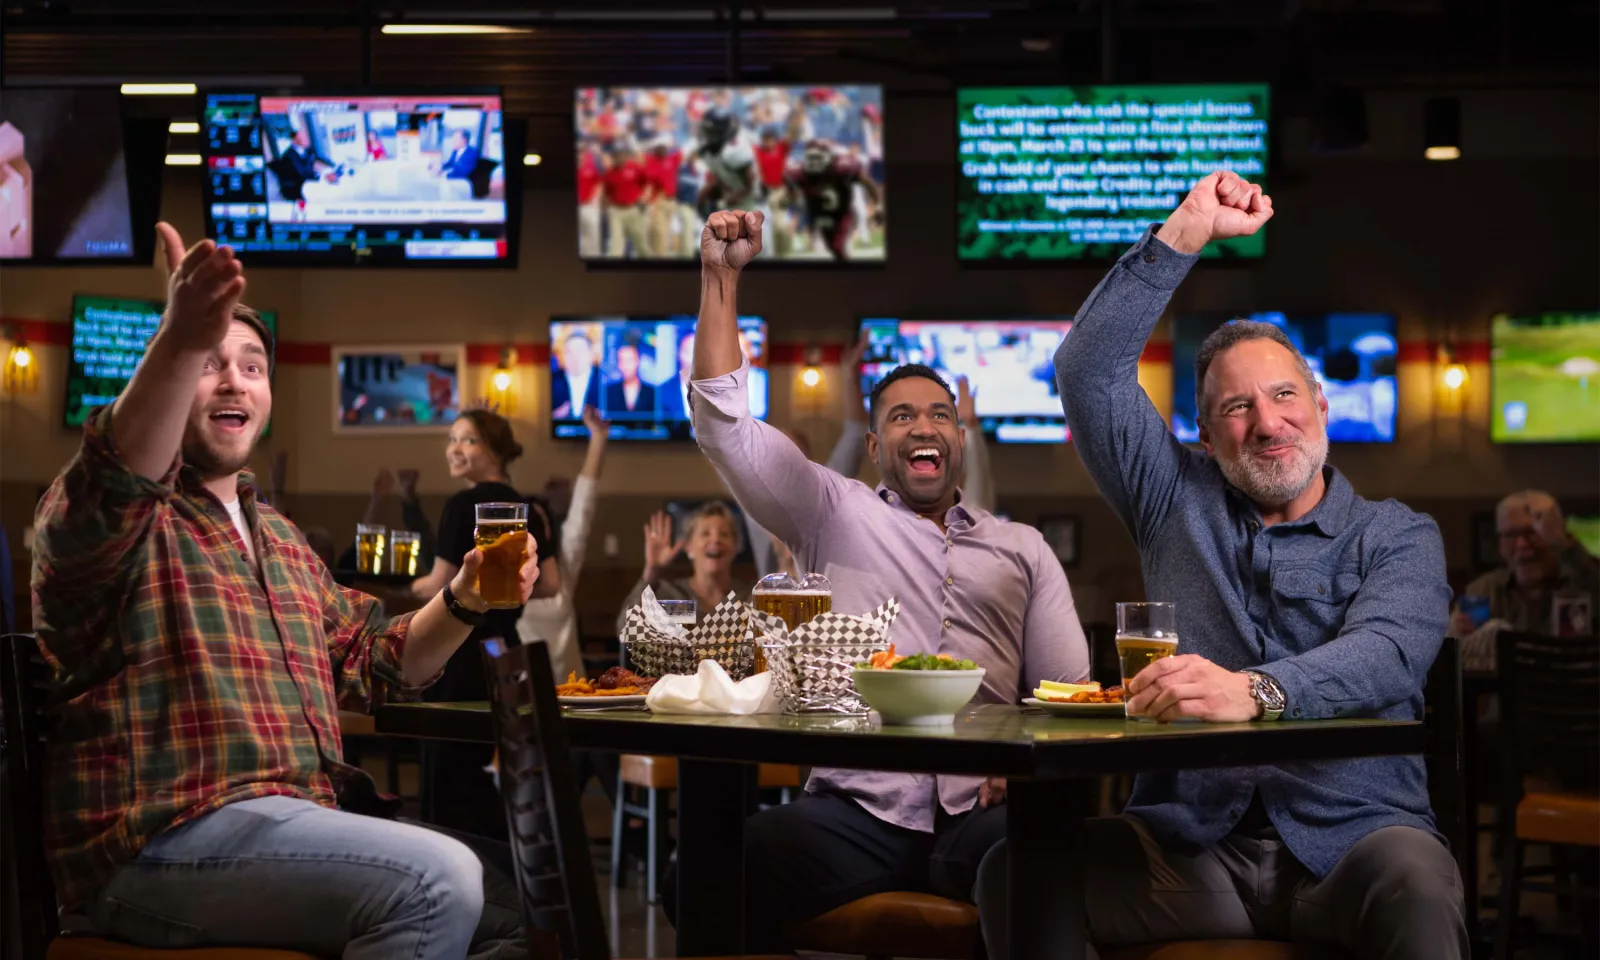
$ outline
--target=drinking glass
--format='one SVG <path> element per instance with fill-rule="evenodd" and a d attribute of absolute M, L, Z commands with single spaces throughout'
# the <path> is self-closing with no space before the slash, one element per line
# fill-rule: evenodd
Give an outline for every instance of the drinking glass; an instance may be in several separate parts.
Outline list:
<path fill-rule="evenodd" d="M 359 573 L 376 575 L 385 572 L 383 560 L 386 550 L 387 529 L 384 525 L 358 523 L 356 539 L 356 568 Z"/>
<path fill-rule="evenodd" d="M 389 538 L 389 573 L 413 577 L 417 575 L 420 546 L 420 534 L 415 531 L 397 530 L 391 532 Z"/>
<path fill-rule="evenodd" d="M 659 604 L 670 622 L 677 623 L 688 629 L 692 629 L 696 625 L 697 603 L 693 600 L 659 600 Z"/>
<path fill-rule="evenodd" d="M 478 589 L 480 597 L 493 609 L 515 609 L 523 605 L 520 578 L 520 571 L 528 556 L 528 539 L 527 526 L 528 506 L 527 502 L 487 502 L 476 505 L 475 545 L 484 555 L 478 574 Z"/>
<path fill-rule="evenodd" d="M 1151 663 L 1175 654 L 1178 644 L 1175 603 L 1167 602 L 1117 603 L 1117 624 L 1116 645 L 1120 664 L 1121 680 L 1125 693 L 1125 715 L 1134 720 L 1147 721 L 1148 717 L 1128 713 L 1126 703 L 1128 683 L 1143 669 Z"/>

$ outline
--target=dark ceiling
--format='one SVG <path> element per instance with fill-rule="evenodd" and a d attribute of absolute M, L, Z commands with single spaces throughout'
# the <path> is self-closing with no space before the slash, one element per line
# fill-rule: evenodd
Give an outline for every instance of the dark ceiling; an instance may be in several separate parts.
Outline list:
<path fill-rule="evenodd" d="M 4 23 L 2 75 L 7 83 L 155 79 L 344 86 L 361 84 L 494 85 L 504 88 L 508 113 L 551 123 L 571 110 L 571 88 L 579 83 L 720 82 L 736 69 L 744 80 L 883 82 L 893 96 L 942 95 L 956 84 L 1224 79 L 1270 79 L 1286 109 L 1329 84 L 1374 87 L 1597 86 L 1597 5 L 1595 0 L 949 0 L 934 2 L 787 0 L 772 3 L 620 2 L 613 0 L 519 3 L 494 0 L 379 2 L 348 0 L 155 0 L 0 0 Z M 521 26 L 526 32 L 483 36 L 392 36 L 375 33 L 383 23 L 476 22 Z"/>

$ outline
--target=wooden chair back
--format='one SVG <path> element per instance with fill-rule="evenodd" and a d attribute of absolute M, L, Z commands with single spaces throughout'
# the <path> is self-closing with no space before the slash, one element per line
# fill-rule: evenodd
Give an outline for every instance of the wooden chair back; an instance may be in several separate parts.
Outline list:
<path fill-rule="evenodd" d="M 7 799 L 11 811 L 12 847 L 17 888 L 6 893 L 16 904 L 22 953 L 25 958 L 43 958 L 49 943 L 60 933 L 54 886 L 46 865 L 42 836 L 42 803 L 44 746 L 47 736 L 45 697 L 48 670 L 32 634 L 13 633 L 0 636 L 0 698 L 3 702 Z"/>
<path fill-rule="evenodd" d="M 1556 637 L 1506 631 L 1497 637 L 1497 666 L 1500 682 L 1504 800 L 1509 800 L 1513 810 L 1527 776 L 1547 778 L 1567 790 L 1600 790 L 1600 639 L 1593 635 L 1577 637 Z"/>

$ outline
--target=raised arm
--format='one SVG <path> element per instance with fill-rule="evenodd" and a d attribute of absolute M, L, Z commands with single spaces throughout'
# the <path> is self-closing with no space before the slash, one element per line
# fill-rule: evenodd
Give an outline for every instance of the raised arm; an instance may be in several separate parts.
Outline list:
<path fill-rule="evenodd" d="M 1088 297 L 1055 357 L 1058 387 L 1075 446 L 1100 491 L 1143 547 L 1163 521 L 1188 457 L 1195 456 L 1176 440 L 1138 382 L 1138 360 L 1172 293 L 1192 267 L 1206 242 L 1255 233 L 1272 215 L 1271 201 L 1256 187 L 1229 173 L 1214 173 L 1200 180 L 1167 222 L 1124 254 Z"/>
<path fill-rule="evenodd" d="M 820 529 L 848 480 L 808 460 L 795 444 L 774 427 L 750 417 L 746 383 L 747 369 L 739 342 L 736 297 L 739 273 L 760 251 L 762 216 L 759 212 L 723 211 L 712 214 L 702 234 L 702 299 L 696 334 L 691 401 L 696 440 L 743 509 L 778 539 L 790 544 L 806 543 Z"/>
<path fill-rule="evenodd" d="M 957 414 L 965 437 L 964 470 L 961 489 L 964 501 L 990 513 L 996 509 L 996 499 L 987 441 L 976 413 L 976 402 L 967 377 L 957 377 Z"/>
<path fill-rule="evenodd" d="M 610 424 L 591 408 L 587 408 L 582 415 L 590 433 L 584 463 L 574 484 L 568 513 L 562 526 L 559 555 L 560 564 L 563 568 L 562 590 L 570 596 L 575 593 L 577 580 L 585 561 L 588 539 L 597 503 L 597 487 L 603 468 Z"/>
<path fill-rule="evenodd" d="M 842 360 L 839 372 L 843 386 L 844 412 L 843 429 L 827 462 L 828 468 L 846 478 L 852 479 L 857 477 L 866 454 L 865 439 L 869 426 L 864 397 L 861 392 L 860 365 L 869 342 L 864 332 Z"/>

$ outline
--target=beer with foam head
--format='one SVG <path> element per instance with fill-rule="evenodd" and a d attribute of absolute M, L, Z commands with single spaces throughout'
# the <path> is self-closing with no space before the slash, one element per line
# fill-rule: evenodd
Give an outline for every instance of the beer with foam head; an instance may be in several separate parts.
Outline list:
<path fill-rule="evenodd" d="M 415 577 L 419 568 L 420 536 L 416 531 L 391 531 L 389 538 L 389 572 L 393 574 Z"/>
<path fill-rule="evenodd" d="M 796 577 L 787 573 L 776 573 L 763 578 L 753 590 L 751 600 L 753 606 L 760 612 L 782 619 L 788 630 L 792 632 L 822 614 L 831 612 L 831 584 L 824 575 L 812 573 Z M 765 658 L 759 645 L 756 651 L 756 668 L 759 673 L 766 669 Z"/>
<path fill-rule="evenodd" d="M 478 573 L 478 592 L 491 609 L 515 609 L 523 605 L 520 581 L 520 571 L 528 556 L 529 536 L 527 530 L 528 505 L 524 502 L 500 502 L 476 504 L 475 546 L 484 554 Z"/>
<path fill-rule="evenodd" d="M 1138 673 L 1156 661 L 1176 654 L 1179 640 L 1178 635 L 1175 604 L 1168 602 L 1150 602 L 1146 603 L 1118 603 L 1116 645 L 1120 664 L 1122 684 L 1125 688 Z M 1142 715 L 1127 714 L 1125 705 L 1125 713 L 1130 719 L 1141 720 L 1150 719 Z"/>

